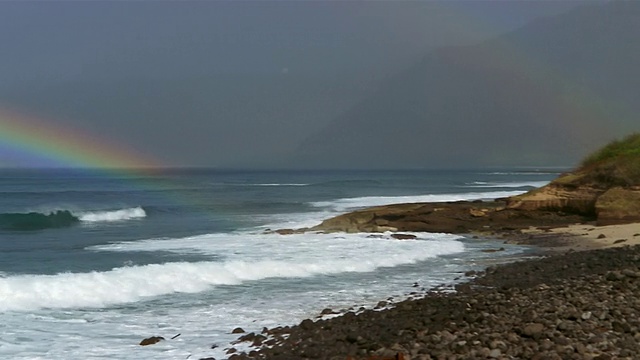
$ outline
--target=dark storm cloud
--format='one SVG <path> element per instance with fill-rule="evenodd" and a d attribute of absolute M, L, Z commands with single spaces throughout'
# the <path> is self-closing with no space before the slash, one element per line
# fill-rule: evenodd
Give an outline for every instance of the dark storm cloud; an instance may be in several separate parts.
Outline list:
<path fill-rule="evenodd" d="M 377 90 L 383 80 L 414 64 L 436 47 L 475 43 L 520 26 L 535 17 L 553 15 L 580 4 L 573 2 L 332 2 L 4 2 L 0 3 L 0 43 L 4 44 L 0 58 L 0 104 L 72 127 L 77 127 L 130 144 L 172 166 L 282 166 L 303 139 L 314 133 Z"/>

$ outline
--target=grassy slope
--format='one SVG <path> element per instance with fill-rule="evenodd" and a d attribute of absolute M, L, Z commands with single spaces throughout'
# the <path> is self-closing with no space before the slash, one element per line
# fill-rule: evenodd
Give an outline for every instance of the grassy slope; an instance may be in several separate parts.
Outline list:
<path fill-rule="evenodd" d="M 553 181 L 559 185 L 570 186 L 590 185 L 602 188 L 608 188 L 617 186 L 626 187 L 636 186 L 640 185 L 640 133 L 635 133 L 621 140 L 617 140 L 612 142 L 585 158 L 578 169 Z"/>

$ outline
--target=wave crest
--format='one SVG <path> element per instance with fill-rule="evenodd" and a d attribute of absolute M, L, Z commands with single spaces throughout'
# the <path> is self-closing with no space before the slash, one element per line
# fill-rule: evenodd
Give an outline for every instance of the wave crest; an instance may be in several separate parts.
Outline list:
<path fill-rule="evenodd" d="M 341 212 L 350 211 L 355 209 L 393 204 L 406 203 L 435 202 L 444 202 L 483 199 L 491 199 L 507 197 L 521 194 L 525 191 L 501 191 L 479 192 L 451 194 L 437 194 L 419 195 L 397 196 L 371 196 L 351 198 L 345 198 L 329 201 L 320 201 L 309 203 L 313 206 L 319 208 L 329 208 L 335 211 Z"/>
<path fill-rule="evenodd" d="M 30 231 L 69 227 L 82 222 L 89 223 L 122 221 L 143 218 L 147 216 L 145 210 L 141 207 L 131 208 L 107 211 L 80 212 L 76 213 L 68 210 L 56 210 L 48 213 L 40 212 L 18 213 L 4 213 L 0 214 L 0 230 L 15 231 Z"/>
<path fill-rule="evenodd" d="M 80 219 L 67 210 L 60 210 L 47 214 L 35 212 L 25 213 L 8 213 L 0 214 L 0 229 L 5 230 L 22 231 L 37 230 L 41 230 L 49 228 L 60 228 L 72 226 L 80 221 Z"/>
<path fill-rule="evenodd" d="M 78 216 L 80 221 L 93 223 L 98 222 L 108 222 L 121 221 L 135 219 L 145 218 L 147 215 L 145 211 L 142 207 L 136 207 L 134 208 L 130 208 L 111 211 L 107 211 L 87 212 L 82 213 Z"/>
<path fill-rule="evenodd" d="M 299 250 L 291 249 L 291 253 L 277 259 L 261 260 L 257 258 L 231 259 L 221 262 L 178 262 L 121 267 L 102 272 L 74 273 L 63 273 L 52 275 L 17 275 L 0 278 L 0 293 L 4 296 L 0 305 L 0 311 L 28 311 L 45 308 L 97 308 L 146 300 L 158 296 L 175 293 L 195 293 L 209 290 L 220 285 L 238 285 L 250 281 L 258 281 L 270 278 L 301 278 L 322 275 L 334 275 L 349 272 L 370 272 L 382 267 L 392 267 L 464 251 L 464 244 L 456 240 L 401 241 L 378 239 L 369 239 L 362 235 L 350 235 L 347 239 L 339 238 L 332 239 L 328 236 L 318 237 L 317 242 L 325 240 L 336 246 L 319 255 L 313 253 L 301 256 Z M 212 246 L 206 237 L 195 239 L 152 240 L 119 245 L 130 250 L 129 246 L 164 248 L 170 249 L 186 240 L 188 245 L 220 247 L 220 242 Z M 374 247 L 378 250 L 373 253 L 354 251 L 347 257 L 342 249 Z M 277 236 L 267 238 L 277 240 Z"/>

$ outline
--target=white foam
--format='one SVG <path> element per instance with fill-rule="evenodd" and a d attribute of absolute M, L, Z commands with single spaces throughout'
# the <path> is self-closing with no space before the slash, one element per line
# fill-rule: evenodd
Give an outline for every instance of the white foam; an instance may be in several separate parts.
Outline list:
<path fill-rule="evenodd" d="M 432 241 L 403 241 L 367 238 L 367 234 L 332 235 L 322 234 L 291 236 L 282 236 L 275 234 L 250 236 L 246 234 L 226 235 L 212 235 L 179 239 L 149 240 L 114 244 L 89 248 L 101 251 L 170 251 L 181 253 L 215 254 L 222 261 L 180 262 L 116 268 L 106 272 L 68 273 L 52 275 L 23 275 L 0 278 L 0 310 L 29 310 L 43 308 L 67 308 L 100 307 L 143 300 L 150 297 L 174 293 L 194 293 L 208 290 L 218 285 L 237 285 L 247 281 L 275 278 L 296 278 L 350 272 L 369 272 L 381 267 L 391 267 L 408 264 L 446 254 L 450 254 L 464 251 L 464 245 L 451 235 L 436 235 Z"/>
<path fill-rule="evenodd" d="M 312 185 L 307 183 L 211 183 L 211 185 L 224 186 L 228 186 L 249 187 L 296 187 L 307 186 Z"/>
<path fill-rule="evenodd" d="M 362 251 L 370 251 L 374 254 L 378 251 L 383 252 L 392 251 L 396 248 L 407 246 L 423 247 L 425 242 L 411 241 L 404 244 L 390 238 L 389 233 L 382 234 L 383 238 L 371 238 L 368 233 L 352 234 L 339 233 L 335 234 L 307 233 L 287 235 L 271 234 L 226 233 L 228 234 L 210 234 L 181 238 L 148 239 L 139 241 L 123 242 L 87 247 L 88 250 L 101 251 L 129 252 L 152 251 L 165 251 L 183 254 L 198 254 L 222 256 L 233 258 L 239 257 L 258 260 L 266 257 L 285 260 L 296 258 L 306 261 L 310 261 L 319 256 L 329 259 L 338 256 L 347 256 L 362 257 Z M 426 248 L 432 248 L 441 241 L 449 243 L 461 238 L 457 235 L 437 233 L 413 233 L 419 240 L 431 240 Z M 342 255 L 334 254 L 336 250 L 342 251 Z M 423 252 L 430 249 L 422 249 Z"/>
<path fill-rule="evenodd" d="M 526 176 L 533 175 L 537 175 L 546 176 L 553 175 L 557 176 L 560 172 L 561 171 L 556 172 L 548 171 L 527 171 L 503 172 L 497 171 L 499 172 L 494 172 L 486 173 L 484 174 L 493 175 L 517 176 L 528 175 Z"/>
<path fill-rule="evenodd" d="M 86 222 L 92 223 L 99 222 L 111 222 L 129 220 L 134 219 L 138 219 L 146 217 L 146 211 L 141 207 L 134 207 L 136 208 L 131 208 L 109 211 L 81 212 L 76 215 L 81 221 Z"/>
<path fill-rule="evenodd" d="M 265 186 L 269 187 L 288 186 L 308 186 L 311 184 L 301 183 L 258 183 L 256 184 L 246 184 L 243 186 Z"/>
<path fill-rule="evenodd" d="M 468 187 L 491 188 L 508 188 L 531 187 L 541 187 L 547 185 L 550 181 L 531 181 L 527 182 L 511 182 L 507 183 L 491 182 L 475 182 L 471 185 L 466 186 Z"/>
<path fill-rule="evenodd" d="M 266 224 L 257 228 L 261 230 L 292 228 L 296 229 L 305 228 L 310 228 L 319 224 L 326 219 L 327 219 L 336 215 L 336 213 L 332 211 L 317 211 L 313 212 L 288 214 L 274 214 L 263 216 Z"/>
<path fill-rule="evenodd" d="M 480 192 L 453 194 L 437 194 L 406 196 L 375 196 L 365 197 L 347 198 L 330 201 L 323 201 L 310 203 L 314 206 L 322 208 L 330 208 L 335 211 L 342 212 L 348 211 L 353 209 L 385 205 L 397 203 L 439 202 L 459 201 L 464 200 L 491 199 L 513 196 L 523 193 L 523 191 L 494 191 L 492 192 Z"/>

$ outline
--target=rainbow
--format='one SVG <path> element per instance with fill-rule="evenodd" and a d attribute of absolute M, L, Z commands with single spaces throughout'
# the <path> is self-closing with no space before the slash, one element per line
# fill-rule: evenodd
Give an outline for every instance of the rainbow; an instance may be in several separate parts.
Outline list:
<path fill-rule="evenodd" d="M 102 169 L 149 169 L 161 167 L 158 161 L 142 154 L 137 150 L 125 145 L 102 137 L 98 137 L 91 133 L 80 129 L 62 126 L 56 121 L 39 118 L 3 108 L 0 112 L 0 167 L 56 167 Z"/>

